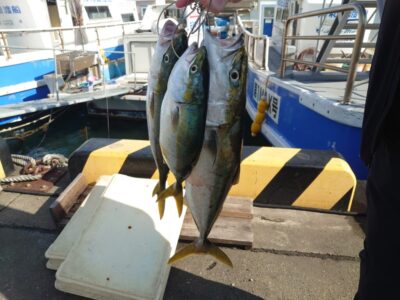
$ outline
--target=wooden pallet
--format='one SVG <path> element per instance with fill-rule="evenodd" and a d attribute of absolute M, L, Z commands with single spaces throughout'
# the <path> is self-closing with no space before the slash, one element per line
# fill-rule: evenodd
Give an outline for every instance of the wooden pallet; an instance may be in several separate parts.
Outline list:
<path fill-rule="evenodd" d="M 253 215 L 253 204 L 250 198 L 232 197 L 228 197 L 225 202 L 222 210 L 209 236 L 209 240 L 216 244 L 243 247 L 247 249 L 252 247 L 253 241 L 252 221 Z M 92 186 L 88 186 L 85 177 L 80 173 L 75 179 L 55 201 L 50 207 L 51 212 L 56 222 L 60 228 L 65 227 L 86 197 L 90 193 Z M 199 233 L 188 208 L 180 236 L 180 241 L 191 241 L 198 237 Z"/>
<path fill-rule="evenodd" d="M 252 219 L 253 217 L 253 204 L 250 198 L 232 197 L 228 197 L 225 202 L 222 210 L 210 233 L 209 238 L 210 241 L 216 244 L 234 246 L 238 246 L 246 248 L 251 248 L 253 243 Z M 183 241 L 191 241 L 198 237 L 199 234 L 189 209 L 186 214 L 184 223 L 181 231 L 180 240 Z"/>

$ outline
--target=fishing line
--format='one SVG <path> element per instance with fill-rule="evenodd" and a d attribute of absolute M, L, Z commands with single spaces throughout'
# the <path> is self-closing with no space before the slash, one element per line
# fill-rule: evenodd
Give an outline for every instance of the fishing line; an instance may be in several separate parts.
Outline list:
<path fill-rule="evenodd" d="M 186 21 L 186 19 L 196 11 L 199 15 L 194 24 L 188 35 L 188 39 L 194 33 L 198 32 L 197 43 L 199 43 L 200 37 L 200 28 L 203 28 L 203 37 L 204 35 L 204 24 L 208 18 L 209 10 L 213 0 L 209 0 L 206 10 L 201 6 L 200 1 L 195 1 L 188 5 L 190 12 L 185 15 L 181 16 L 178 21 L 178 25 L 175 30 L 173 36 L 180 30 L 180 26 Z M 176 0 L 162 9 L 158 17 L 157 21 L 157 25 L 156 32 L 159 37 L 166 37 L 161 35 L 159 31 L 159 23 L 161 19 L 161 16 L 163 16 L 165 11 L 171 6 L 176 4 Z M 180 57 L 174 47 L 173 38 L 171 40 L 171 47 L 174 54 L 177 58 L 181 58 Z"/>

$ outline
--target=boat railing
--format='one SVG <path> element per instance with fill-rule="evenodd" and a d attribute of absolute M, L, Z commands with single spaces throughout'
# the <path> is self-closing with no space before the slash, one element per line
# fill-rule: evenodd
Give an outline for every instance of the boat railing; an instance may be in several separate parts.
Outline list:
<path fill-rule="evenodd" d="M 287 63 L 291 63 L 313 67 L 312 71 L 317 72 L 323 69 L 331 70 L 347 74 L 347 78 L 345 90 L 342 102 L 344 104 L 350 103 L 354 85 L 357 75 L 357 71 L 359 63 L 366 64 L 370 64 L 373 58 L 361 58 L 362 49 L 374 49 L 376 42 L 364 42 L 364 34 L 366 29 L 378 30 L 380 24 L 374 24 L 368 25 L 366 9 L 362 3 L 353 2 L 348 4 L 312 11 L 294 15 L 287 18 L 282 39 L 282 44 L 280 74 L 281 78 L 285 77 Z M 298 35 L 291 30 L 290 26 L 300 19 L 325 16 L 330 14 L 335 14 L 339 22 L 333 22 L 331 29 L 328 34 L 324 35 L 320 34 L 316 35 Z M 326 42 L 328 46 L 321 48 L 320 54 L 315 59 L 309 60 L 298 58 L 292 58 L 286 55 L 289 42 L 302 40 L 313 40 L 317 41 L 322 40 Z M 329 55 L 333 48 L 342 48 L 352 49 L 351 58 L 330 58 Z M 352 11 L 357 11 L 358 20 L 354 20 L 354 14 L 352 20 L 350 17 Z M 355 34 L 350 34 L 342 31 L 347 28 L 348 29 L 355 30 Z M 324 53 L 321 53 L 323 49 Z"/>
<path fill-rule="evenodd" d="M 50 33 L 56 36 L 56 37 L 60 42 L 60 48 L 65 49 L 67 43 L 65 42 L 64 33 L 70 31 L 81 33 L 83 36 L 83 31 L 89 29 L 95 31 L 97 44 L 101 46 L 101 41 L 100 34 L 99 30 L 106 28 L 119 27 L 121 30 L 122 37 L 125 36 L 127 27 L 130 26 L 140 25 L 142 23 L 139 21 L 135 21 L 133 22 L 127 22 L 105 23 L 100 23 L 96 24 L 66 27 L 37 28 L 31 29 L 24 28 L 18 29 L 0 29 L 0 46 L 4 49 L 3 53 L 6 59 L 11 59 L 12 56 L 11 49 L 12 48 L 16 49 L 16 47 L 8 47 L 9 44 L 8 37 L 14 35 L 38 34 L 39 33 Z M 82 46 L 84 51 L 84 44 L 79 46 Z"/>
<path fill-rule="evenodd" d="M 268 36 L 262 35 L 257 35 L 249 31 L 245 25 L 246 20 L 242 20 L 240 16 L 241 10 L 237 10 L 236 13 L 236 18 L 240 31 L 244 33 L 245 41 L 245 46 L 248 56 L 248 60 L 256 65 L 259 69 L 263 70 L 268 71 L 268 60 L 269 40 Z M 251 20 L 248 22 L 252 22 Z"/>
<path fill-rule="evenodd" d="M 15 46 L 9 45 L 5 46 L 0 44 L 0 50 L 5 51 L 14 49 L 15 50 L 43 51 L 52 52 L 52 58 L 54 62 L 54 73 L 50 73 L 46 75 L 54 76 L 54 80 L 51 80 L 51 86 L 49 86 L 50 91 L 49 98 L 54 98 L 58 101 L 60 101 L 60 93 L 62 90 L 59 84 L 58 78 L 63 76 L 68 78 L 71 76 L 66 76 L 60 72 L 60 66 L 57 58 L 59 54 L 72 53 L 79 53 L 79 55 L 92 55 L 96 57 L 96 63 L 91 65 L 91 67 L 98 65 L 100 69 L 100 73 L 102 82 L 101 83 L 105 92 L 106 83 L 105 78 L 105 62 L 98 59 L 101 55 L 98 51 L 88 50 L 66 49 L 62 49 L 59 47 L 35 47 Z M 132 55 L 135 61 L 135 52 L 123 50 L 124 51 L 114 50 L 103 50 L 103 52 L 111 54 L 128 54 Z M 136 78 L 136 74 L 134 73 L 134 80 L 133 85 L 136 90 L 137 83 Z M 47 85 L 50 83 L 46 83 Z"/>

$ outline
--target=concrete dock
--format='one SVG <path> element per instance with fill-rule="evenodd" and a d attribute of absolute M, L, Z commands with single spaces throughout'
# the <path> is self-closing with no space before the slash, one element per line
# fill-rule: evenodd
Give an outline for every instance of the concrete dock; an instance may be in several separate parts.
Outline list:
<path fill-rule="evenodd" d="M 171 271 L 164 299 L 347 299 L 352 299 L 357 288 L 359 272 L 359 263 L 358 254 L 362 247 L 364 233 L 362 228 L 366 218 L 323 213 L 283 209 L 254 208 L 253 228 L 254 234 L 254 243 L 252 251 L 234 248 L 223 248 L 235 264 L 233 269 L 226 268 L 207 256 L 193 256 L 174 265 Z M 55 272 L 47 269 L 44 253 L 60 232 L 49 213 L 49 206 L 57 197 L 25 195 L 1 191 L 0 196 L 0 299 L 18 300 L 23 299 L 83 299 L 83 298 L 60 292 L 54 288 Z"/>

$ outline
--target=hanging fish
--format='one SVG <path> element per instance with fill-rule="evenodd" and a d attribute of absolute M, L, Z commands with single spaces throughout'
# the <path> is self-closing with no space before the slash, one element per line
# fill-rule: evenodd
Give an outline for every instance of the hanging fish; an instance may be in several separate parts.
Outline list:
<path fill-rule="evenodd" d="M 191 254 L 209 254 L 227 265 L 232 266 L 231 260 L 221 249 L 209 242 L 207 238 L 222 208 L 225 199 L 232 185 L 238 179 L 242 144 L 242 123 L 245 106 L 245 93 L 247 69 L 247 58 L 243 44 L 243 36 L 241 35 L 223 41 L 213 37 L 207 31 L 204 40 L 207 51 L 210 70 L 210 83 L 205 131 L 203 144 L 198 161 L 186 180 L 185 193 L 185 198 L 200 234 L 198 238 L 193 243 L 178 251 L 168 262 L 172 263 Z"/>
<path fill-rule="evenodd" d="M 205 124 L 208 92 L 208 82 L 209 74 L 206 50 L 204 46 L 199 48 L 197 43 L 193 43 L 184 53 L 175 65 L 169 79 L 168 88 L 163 100 L 161 111 L 161 117 L 160 144 L 163 156 L 169 168 L 175 176 L 177 182 L 159 194 L 159 202 L 167 197 L 174 196 L 176 200 L 179 215 L 181 215 L 183 206 L 182 181 L 188 176 L 199 156 L 203 141 Z"/>
<path fill-rule="evenodd" d="M 152 58 L 148 80 L 146 111 L 149 137 L 152 153 L 159 172 L 159 182 L 156 186 L 153 192 L 153 197 L 155 194 L 159 195 L 165 188 L 167 178 L 169 170 L 163 159 L 159 143 L 160 125 L 160 116 L 162 101 L 166 92 L 168 79 L 174 65 L 178 59 L 177 53 L 179 56 L 187 49 L 187 36 L 185 30 L 177 30 L 177 26 L 172 20 L 167 20 L 162 29 Z M 164 215 L 165 200 L 158 202 L 160 217 Z"/>

